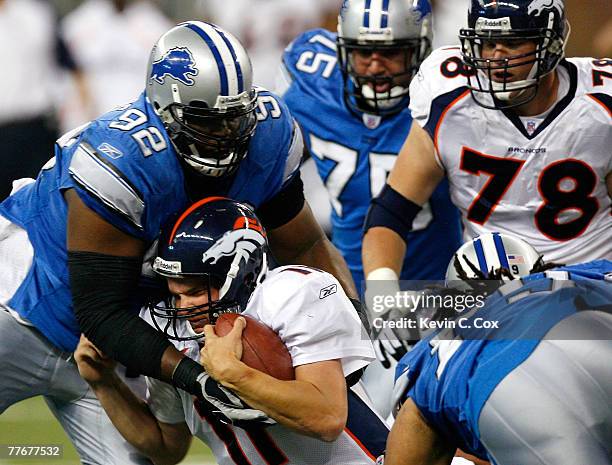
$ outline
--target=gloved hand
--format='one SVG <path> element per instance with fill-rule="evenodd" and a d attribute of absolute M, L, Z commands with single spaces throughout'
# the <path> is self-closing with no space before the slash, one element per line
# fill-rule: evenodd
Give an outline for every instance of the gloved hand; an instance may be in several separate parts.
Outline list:
<path fill-rule="evenodd" d="M 259 410 L 251 408 L 230 390 L 224 387 L 204 372 L 198 376 L 198 382 L 202 388 L 202 395 L 203 399 L 216 417 L 222 422 L 226 424 L 231 424 L 245 429 L 268 426 L 276 423 L 276 421 L 269 417 L 263 412 Z"/>
<path fill-rule="evenodd" d="M 372 339 L 377 358 L 385 368 L 391 368 L 393 358 L 398 362 L 416 341 L 420 335 L 417 328 L 394 328 L 384 324 L 388 322 L 401 322 L 416 317 L 408 306 L 401 308 L 391 308 L 387 306 L 387 297 L 393 297 L 402 294 L 397 280 L 389 279 L 376 279 L 372 280 L 368 277 L 366 284 L 365 300 L 372 325 Z M 402 299 L 402 303 L 409 302 Z"/>

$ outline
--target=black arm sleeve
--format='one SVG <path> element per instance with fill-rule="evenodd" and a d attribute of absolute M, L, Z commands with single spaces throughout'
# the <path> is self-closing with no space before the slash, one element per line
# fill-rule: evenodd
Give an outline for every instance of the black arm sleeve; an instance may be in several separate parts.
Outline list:
<path fill-rule="evenodd" d="M 305 202 L 303 182 L 298 171 L 285 187 L 273 197 L 257 209 L 256 213 L 261 220 L 265 228 L 269 230 L 279 227 L 287 223 L 297 216 L 302 209 Z"/>
<path fill-rule="evenodd" d="M 108 356 L 122 363 L 130 370 L 156 378 L 160 377 L 162 355 L 170 343 L 164 336 L 139 317 L 138 306 L 130 300 L 135 291 L 141 271 L 141 258 L 120 257 L 90 252 L 74 252 L 68 251 L 68 264 L 74 311 L 81 330 L 90 340 Z"/>

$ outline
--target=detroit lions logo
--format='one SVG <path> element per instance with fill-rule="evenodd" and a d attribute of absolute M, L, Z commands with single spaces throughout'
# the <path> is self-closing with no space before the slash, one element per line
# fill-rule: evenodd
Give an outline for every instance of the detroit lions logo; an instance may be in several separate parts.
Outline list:
<path fill-rule="evenodd" d="M 546 9 L 550 9 L 554 8 L 558 10 L 559 16 L 563 16 L 563 0 L 534 0 L 529 4 L 528 9 L 528 15 L 536 14 L 536 16 L 542 13 Z"/>
<path fill-rule="evenodd" d="M 247 261 L 252 253 L 259 247 L 265 245 L 265 238 L 261 233 L 253 229 L 235 229 L 224 234 L 221 240 L 219 240 L 203 254 L 202 259 L 203 263 L 215 264 L 220 258 L 237 255 Z"/>
<path fill-rule="evenodd" d="M 195 66 L 195 62 L 191 53 L 186 47 L 176 47 L 169 50 L 163 57 L 152 64 L 152 69 L 150 79 L 154 80 L 160 84 L 164 84 L 166 76 L 176 80 L 188 86 L 192 86 L 196 82 L 189 76 L 197 76 L 199 72 Z"/>

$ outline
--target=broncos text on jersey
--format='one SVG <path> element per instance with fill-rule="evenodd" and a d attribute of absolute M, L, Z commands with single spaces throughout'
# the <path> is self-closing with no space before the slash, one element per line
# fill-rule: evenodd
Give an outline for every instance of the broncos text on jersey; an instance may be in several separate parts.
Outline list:
<path fill-rule="evenodd" d="M 488 231 L 518 234 L 526 240 L 549 261 L 568 263 L 583 262 L 599 258 L 612 258 L 612 217 L 610 213 L 611 202 L 605 180 L 612 172 L 612 129 L 612 82 L 607 71 L 612 61 L 587 58 L 564 59 L 556 69 L 559 77 L 559 95 L 556 104 L 544 114 L 531 117 L 519 117 L 511 111 L 485 109 L 475 103 L 466 87 L 469 70 L 463 66 L 459 48 L 439 48 L 423 63 L 410 88 L 412 116 L 432 137 L 438 162 L 445 171 L 450 184 L 451 198 L 461 211 L 467 240 Z"/>

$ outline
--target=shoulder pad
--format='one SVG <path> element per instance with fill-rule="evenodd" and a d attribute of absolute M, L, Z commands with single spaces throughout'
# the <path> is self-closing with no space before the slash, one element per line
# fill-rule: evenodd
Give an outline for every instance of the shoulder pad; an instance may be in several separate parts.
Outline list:
<path fill-rule="evenodd" d="M 297 37 L 285 50 L 283 57 L 283 65 L 292 80 L 322 80 L 327 79 L 335 72 L 339 72 L 337 65 L 336 44 L 336 34 L 330 32 L 324 29 L 316 29 L 306 32 Z"/>
<path fill-rule="evenodd" d="M 410 109 L 413 118 L 423 127 L 431 125 L 430 116 L 439 113 L 434 107 L 448 104 L 446 96 L 452 101 L 467 88 L 467 72 L 462 61 L 459 47 L 442 47 L 434 51 L 422 64 L 417 74 L 411 82 L 410 87 Z"/>
<path fill-rule="evenodd" d="M 577 75 L 577 82 L 576 97 L 588 96 L 597 104 L 597 108 L 602 108 L 612 119 L 612 59 L 606 58 L 602 59 L 588 58 L 584 57 L 582 58 L 571 58 L 564 61 L 569 65 L 575 68 Z"/>

